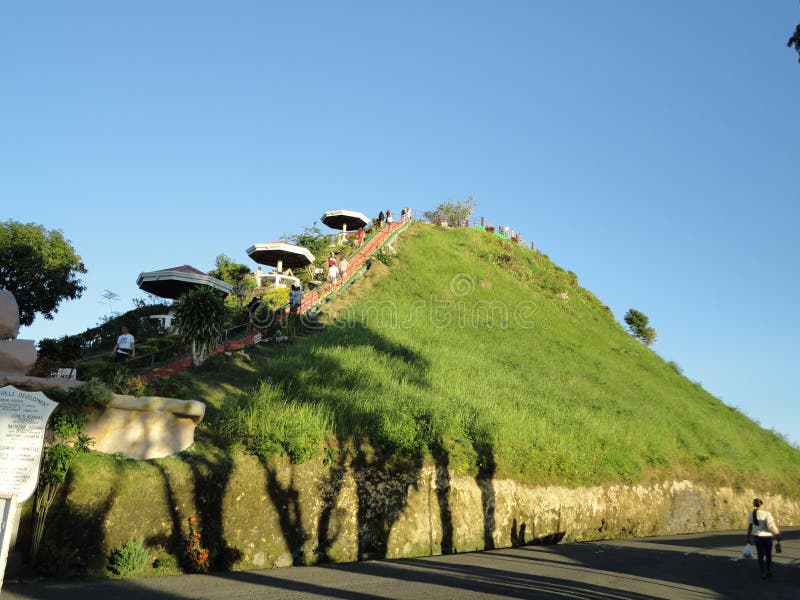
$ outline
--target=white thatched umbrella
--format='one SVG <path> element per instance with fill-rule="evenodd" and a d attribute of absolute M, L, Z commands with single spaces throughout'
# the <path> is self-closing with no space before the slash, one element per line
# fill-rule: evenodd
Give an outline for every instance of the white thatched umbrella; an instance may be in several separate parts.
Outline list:
<path fill-rule="evenodd" d="M 344 232 L 351 230 L 355 230 L 361 227 L 365 227 L 370 223 L 370 219 L 362 213 L 354 211 L 344 210 L 327 211 L 323 214 L 321 219 L 324 224 L 334 229 L 340 229 Z"/>
<path fill-rule="evenodd" d="M 202 286 L 208 286 L 214 290 L 227 295 L 232 291 L 232 285 L 211 276 L 188 265 L 166 269 L 140 273 L 137 279 L 137 286 L 142 290 L 162 298 L 176 299 L 189 290 Z"/>
<path fill-rule="evenodd" d="M 306 266 L 313 263 L 315 259 L 313 255 L 307 248 L 295 245 L 285 241 L 277 241 L 261 244 L 255 244 L 247 249 L 247 254 L 257 263 L 270 266 L 275 266 L 278 271 L 282 272 L 284 267 L 294 269 Z"/>

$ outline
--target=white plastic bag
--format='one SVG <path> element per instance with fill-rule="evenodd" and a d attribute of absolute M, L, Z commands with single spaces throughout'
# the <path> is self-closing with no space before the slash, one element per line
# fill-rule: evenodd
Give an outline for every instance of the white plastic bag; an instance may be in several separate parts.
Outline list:
<path fill-rule="evenodd" d="M 753 558 L 753 556 L 752 547 L 750 543 L 747 543 L 744 548 L 742 554 L 743 558 L 749 559 Z"/>

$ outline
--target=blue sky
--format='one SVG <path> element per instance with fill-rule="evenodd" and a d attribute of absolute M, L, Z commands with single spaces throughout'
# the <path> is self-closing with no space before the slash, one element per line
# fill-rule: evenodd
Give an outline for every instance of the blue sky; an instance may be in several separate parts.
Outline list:
<path fill-rule="evenodd" d="M 310 226 L 324 210 L 347 208 L 370 213 L 406 205 L 424 211 L 444 200 L 475 195 L 479 214 L 516 228 L 609 305 L 619 320 L 631 306 L 645 312 L 660 335 L 653 349 L 723 400 L 800 444 L 800 413 L 797 406 L 797 249 L 800 65 L 785 44 L 800 19 L 800 5 L 793 0 L 755 1 L 594 2 L 554 1 L 515 2 L 8 2 L 0 5 L 0 216 L 62 229 L 87 264 L 84 298 L 63 304 L 54 321 L 38 320 L 21 336 L 36 339 L 78 332 L 95 324 L 109 308 L 99 301 L 106 288 L 123 297 L 114 310 L 130 309 L 138 272 L 188 263 L 206 271 L 221 252 L 247 263 L 246 247 Z"/>

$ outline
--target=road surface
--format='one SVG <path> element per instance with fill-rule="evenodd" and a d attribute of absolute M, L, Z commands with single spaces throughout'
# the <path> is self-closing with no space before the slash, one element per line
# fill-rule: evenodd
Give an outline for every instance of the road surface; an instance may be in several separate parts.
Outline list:
<path fill-rule="evenodd" d="M 328 598 L 354 600 L 405 599 L 450 599 L 465 600 L 495 598 L 656 599 L 709 599 L 738 598 L 800 599 L 800 528 L 789 528 L 784 532 L 783 553 L 775 557 L 772 578 L 761 581 L 756 561 L 741 559 L 745 531 L 704 533 L 667 537 L 520 547 L 500 550 L 414 559 L 382 560 L 348 564 L 250 571 L 211 575 L 197 575 L 86 582 L 42 583 L 5 582 L 1 600 L 45 599 L 49 600 L 130 599 L 179 600 L 209 599 L 240 600 L 258 598 L 299 600 Z"/>

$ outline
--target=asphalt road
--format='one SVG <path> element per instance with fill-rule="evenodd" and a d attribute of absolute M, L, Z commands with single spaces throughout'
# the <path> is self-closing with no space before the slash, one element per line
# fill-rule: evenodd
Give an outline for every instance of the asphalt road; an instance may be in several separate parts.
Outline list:
<path fill-rule="evenodd" d="M 628 540 L 521 547 L 501 550 L 415 559 L 385 560 L 327 566 L 261 570 L 212 575 L 194 575 L 124 580 L 58 583 L 5 583 L 2 600 L 50 599 L 54 600 L 123 599 L 187 600 L 192 599 L 306 599 L 335 598 L 353 600 L 401 599 L 553 598 L 650 600 L 656 598 L 693 599 L 741 598 L 800 599 L 800 527 L 784 531 L 783 553 L 775 556 L 772 578 L 761 581 L 756 561 L 741 559 L 744 531 L 721 532 Z"/>

